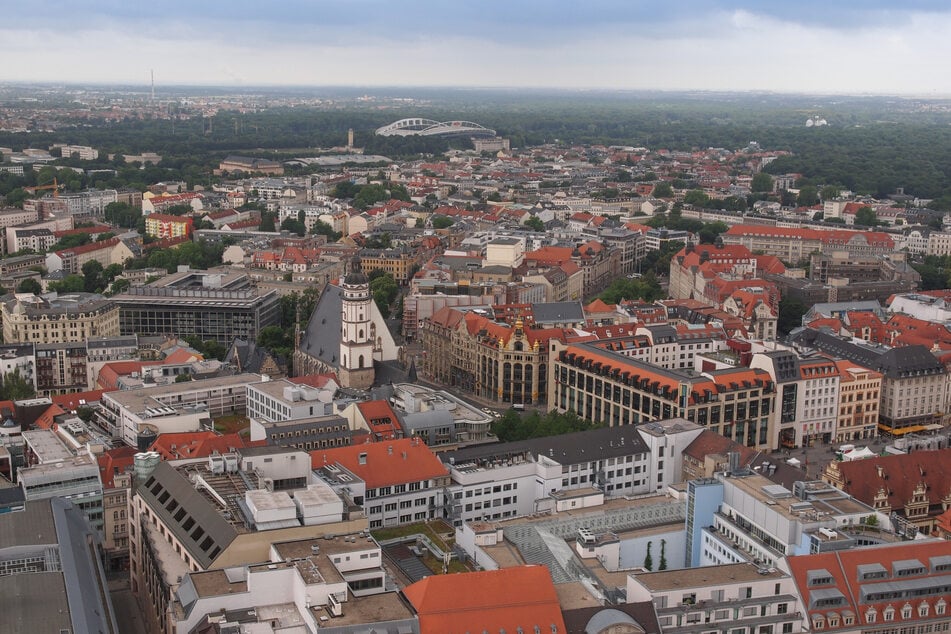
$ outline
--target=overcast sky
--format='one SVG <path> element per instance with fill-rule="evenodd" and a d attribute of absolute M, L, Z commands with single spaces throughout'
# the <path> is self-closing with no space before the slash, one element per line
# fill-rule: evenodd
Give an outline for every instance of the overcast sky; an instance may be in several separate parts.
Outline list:
<path fill-rule="evenodd" d="M 951 4 L 946 0 L 653 0 L 426 0 L 415 2 L 392 0 L 132 0 L 5 0 L 0 6 L 0 81 L 59 81 L 147 84 L 153 68 L 157 84 L 208 84 L 220 86 L 295 85 L 416 86 L 479 86 L 702 90 L 764 90 L 799 92 L 951 95 Z"/>

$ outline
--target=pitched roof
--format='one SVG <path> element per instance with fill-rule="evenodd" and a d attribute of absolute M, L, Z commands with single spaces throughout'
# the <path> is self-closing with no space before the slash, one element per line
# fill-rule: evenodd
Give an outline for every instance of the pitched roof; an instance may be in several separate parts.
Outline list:
<path fill-rule="evenodd" d="M 684 449 L 683 454 L 701 462 L 709 455 L 725 455 L 729 452 L 738 452 L 740 456 L 740 466 L 751 464 L 760 453 L 727 437 L 707 429 L 705 429 Z"/>
<path fill-rule="evenodd" d="M 138 449 L 125 445 L 104 452 L 98 458 L 99 472 L 104 489 L 114 488 L 114 475 L 122 473 L 132 468 L 134 464 L 134 455 L 138 453 Z"/>
<path fill-rule="evenodd" d="M 99 402 L 103 393 L 102 389 L 89 391 L 59 395 L 55 395 L 50 397 L 53 403 L 59 406 L 66 411 L 76 411 L 79 407 Z"/>
<path fill-rule="evenodd" d="M 477 572 L 430 576 L 405 588 L 403 593 L 417 611 L 421 634 L 448 634 L 478 632 L 558 632 L 566 631 L 556 591 L 547 566 L 532 565 Z"/>
<path fill-rule="evenodd" d="M 930 451 L 917 451 L 911 454 L 891 455 L 837 463 L 837 467 L 843 478 L 842 489 L 857 499 L 872 506 L 875 497 L 882 488 L 887 494 L 888 502 L 893 509 L 901 508 L 912 499 L 913 492 L 919 483 L 924 483 L 929 491 L 929 496 L 933 504 L 951 493 L 951 448 Z"/>
<path fill-rule="evenodd" d="M 209 456 L 214 452 L 225 453 L 246 447 L 244 440 L 236 433 L 220 435 L 212 431 L 201 431 L 199 432 L 164 433 L 158 436 L 149 449 L 159 453 L 164 460 L 169 460 L 193 458 L 204 458 Z"/>
<path fill-rule="evenodd" d="M 840 617 L 850 612 L 857 626 L 845 626 L 845 630 L 867 629 L 862 626 L 871 623 L 865 615 L 873 608 L 876 612 L 875 628 L 882 622 L 882 611 L 890 605 L 898 614 L 904 604 L 911 603 L 914 608 L 909 619 L 902 619 L 903 624 L 914 626 L 916 620 L 928 622 L 933 619 L 935 603 L 942 599 L 947 605 L 947 595 L 938 592 L 918 593 L 923 581 L 928 585 L 938 584 L 947 572 L 936 564 L 946 565 L 951 559 L 951 540 L 927 540 L 886 544 L 880 544 L 873 548 L 861 548 L 790 557 L 787 561 L 811 622 L 815 617 L 828 618 L 831 611 Z M 895 573 L 901 562 L 919 562 L 924 568 L 923 573 L 899 576 Z M 889 600 L 875 599 L 881 592 L 907 597 Z M 838 606 L 830 608 L 823 599 L 839 598 Z M 918 608 L 927 603 L 927 616 L 919 616 Z M 817 577 L 833 579 L 831 584 L 814 582 Z M 869 573 L 876 575 L 884 573 L 883 577 L 864 577 Z"/>
<path fill-rule="evenodd" d="M 427 480 L 446 476 L 448 472 L 441 462 L 427 446 L 415 439 L 406 439 L 396 440 L 311 451 L 312 465 L 315 470 L 336 462 L 364 480 L 368 489 Z"/>

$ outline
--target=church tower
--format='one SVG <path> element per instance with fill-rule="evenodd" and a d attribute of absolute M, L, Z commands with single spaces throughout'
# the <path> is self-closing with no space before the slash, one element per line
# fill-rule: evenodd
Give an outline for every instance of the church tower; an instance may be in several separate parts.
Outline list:
<path fill-rule="evenodd" d="M 354 258 L 351 264 L 351 270 L 341 281 L 342 319 L 342 327 L 340 347 L 339 378 L 343 387 L 365 389 L 372 386 L 374 379 L 374 344 L 371 311 L 372 300 L 367 276 L 362 272 L 359 258 Z"/>

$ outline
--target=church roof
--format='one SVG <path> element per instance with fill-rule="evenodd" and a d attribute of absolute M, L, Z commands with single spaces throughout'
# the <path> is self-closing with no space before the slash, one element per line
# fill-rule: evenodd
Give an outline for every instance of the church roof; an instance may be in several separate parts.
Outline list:
<path fill-rule="evenodd" d="M 302 335 L 299 348 L 301 352 L 317 359 L 329 367 L 339 368 L 340 333 L 342 326 L 342 291 L 340 287 L 332 285 L 327 285 L 319 298 L 309 321 Z"/>

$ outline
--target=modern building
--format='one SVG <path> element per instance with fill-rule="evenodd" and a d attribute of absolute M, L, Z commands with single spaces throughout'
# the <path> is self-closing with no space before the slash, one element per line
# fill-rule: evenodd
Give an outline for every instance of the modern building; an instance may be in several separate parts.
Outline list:
<path fill-rule="evenodd" d="M 115 391 L 104 393 L 95 416 L 101 427 L 128 445 L 145 450 L 141 443 L 154 440 L 157 435 L 163 433 L 197 431 L 210 424 L 213 417 L 246 413 L 247 385 L 259 379 L 258 375 L 241 374 L 237 375 L 172 383 L 154 387 Z"/>
<path fill-rule="evenodd" d="M 270 380 L 252 383 L 247 386 L 247 415 L 252 420 L 251 440 L 261 439 L 265 436 L 255 437 L 255 423 L 287 421 L 334 414 L 333 399 L 338 387 L 337 382 L 327 376 L 322 388 L 286 379 Z"/>
<path fill-rule="evenodd" d="M 246 274 L 237 272 L 181 270 L 147 286 L 132 287 L 112 298 L 119 309 L 119 324 L 122 335 L 175 335 L 181 338 L 196 337 L 203 341 L 214 340 L 227 347 L 236 339 L 256 339 L 258 332 L 265 327 L 278 324 L 280 319 L 280 298 L 276 291 L 261 293 L 255 290 Z"/>
<path fill-rule="evenodd" d="M 627 578 L 627 602 L 653 601 L 661 631 L 691 634 L 711 633 L 724 634 L 794 634 L 803 630 L 801 617 L 797 609 L 797 591 L 792 575 L 776 568 L 761 568 L 749 562 L 691 569 L 630 573 Z"/>
<path fill-rule="evenodd" d="M 131 588 L 143 601 L 164 631 L 170 631 L 177 617 L 170 609 L 187 574 L 218 568 L 230 568 L 270 561 L 274 543 L 332 535 L 351 535 L 367 529 L 367 522 L 361 513 L 351 513 L 329 486 L 313 476 L 308 455 L 298 450 L 266 447 L 212 455 L 204 459 L 161 462 L 157 453 L 136 456 L 135 474 L 129 508 Z"/>
<path fill-rule="evenodd" d="M 602 428 L 557 436 L 502 443 L 476 445 L 441 453 L 440 458 L 448 468 L 452 483 L 446 490 L 445 508 L 447 520 L 458 526 L 465 522 L 496 521 L 554 510 L 557 495 L 581 494 L 597 490 L 604 497 L 619 497 L 652 493 L 658 489 L 656 482 L 664 479 L 666 451 L 661 456 L 653 455 L 636 427 L 630 426 Z"/>
<path fill-rule="evenodd" d="M 327 631 L 337 634 L 355 634 L 375 630 L 419 634 L 418 623 L 412 609 L 396 592 L 386 590 L 393 584 L 382 565 L 382 550 L 375 540 L 360 533 L 324 539 L 313 538 L 279 542 L 272 545 L 267 559 L 260 563 L 188 573 L 184 578 L 170 607 L 169 632 L 207 632 L 209 627 L 227 628 L 283 630 L 312 634 Z"/>
<path fill-rule="evenodd" d="M 687 566 L 713 566 L 741 562 L 748 562 L 772 568 L 786 556 L 847 549 L 860 545 L 870 545 L 898 539 L 890 530 L 892 523 L 886 515 L 826 483 L 814 481 L 797 481 L 791 490 L 770 480 L 765 474 L 774 471 L 772 462 L 765 460 L 756 465 L 761 472 L 734 464 L 710 478 L 690 482 L 688 489 Z M 871 525 L 881 529 L 868 533 L 865 528 Z"/>
<path fill-rule="evenodd" d="M 450 483 L 449 471 L 426 445 L 417 439 L 400 439 L 390 441 L 316 450 L 310 452 L 313 467 L 316 473 L 340 494 L 365 510 L 370 529 L 409 524 L 443 517 L 443 489 Z"/>
<path fill-rule="evenodd" d="M 775 384 L 767 371 L 747 368 L 735 368 L 698 373 L 693 371 L 667 370 L 587 343 L 553 346 L 551 353 L 551 377 L 549 383 L 548 405 L 549 411 L 574 412 L 584 419 L 611 426 L 625 425 L 681 417 L 749 446 L 760 449 L 776 449 L 778 441 L 772 414 L 776 404 Z"/>
<path fill-rule="evenodd" d="M 0 513 L 0 609 L 3 615 L 3 630 L 11 632 L 119 632 L 102 563 L 102 546 L 97 532 L 90 528 L 82 512 L 67 499 L 54 497 L 30 502 L 20 511 Z"/>
<path fill-rule="evenodd" d="M 103 526 L 103 490 L 96 459 L 87 452 L 78 453 L 69 448 L 51 429 L 35 429 L 22 431 L 25 448 L 26 465 L 18 470 L 17 479 L 27 501 L 48 499 L 55 497 L 68 499 L 85 514 L 86 519 L 92 528 L 101 533 Z"/>
<path fill-rule="evenodd" d="M 146 235 L 161 239 L 185 237 L 191 234 L 193 223 L 193 218 L 186 216 L 178 216 L 174 215 L 153 213 L 145 216 L 145 229 Z"/>
<path fill-rule="evenodd" d="M 22 343 L 26 342 L 47 343 L 82 342 L 89 338 L 119 335 L 119 307 L 111 300 L 96 294 L 86 293 L 72 293 L 61 295 L 51 293 L 39 296 L 26 293 L 18 293 L 0 298 L 0 317 L 3 323 L 3 340 L 7 343 Z"/>

